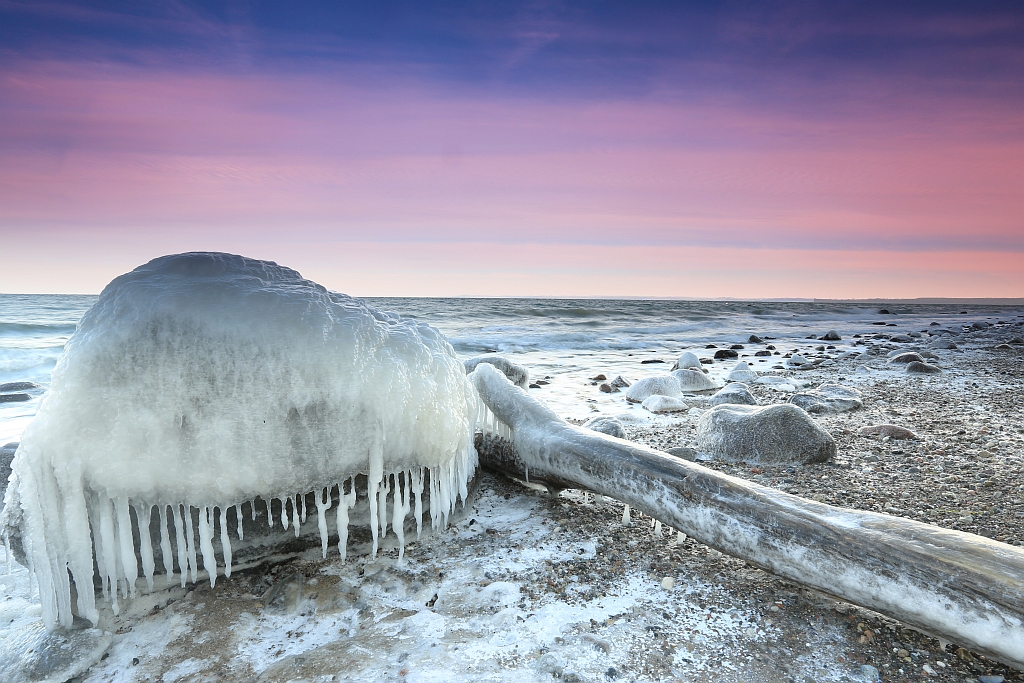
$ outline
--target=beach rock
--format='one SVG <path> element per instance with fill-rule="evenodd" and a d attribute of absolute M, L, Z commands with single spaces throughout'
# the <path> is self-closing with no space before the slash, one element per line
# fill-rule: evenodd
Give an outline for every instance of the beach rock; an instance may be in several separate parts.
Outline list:
<path fill-rule="evenodd" d="M 712 396 L 709 400 L 710 405 L 732 404 L 743 405 L 758 405 L 758 401 L 750 392 L 746 384 L 735 382 L 729 384 Z"/>
<path fill-rule="evenodd" d="M 52 632 L 47 631 L 40 620 L 36 619 L 13 631 L 0 646 L 0 679 L 6 683 L 60 683 L 74 679 L 100 660 L 112 642 L 112 634 L 96 628 L 59 628 Z"/>
<path fill-rule="evenodd" d="M 628 388 L 625 397 L 627 401 L 634 403 L 641 403 L 651 396 L 656 395 L 668 396 L 677 398 L 681 397 L 682 393 L 679 380 L 673 375 L 662 375 L 639 380 Z"/>
<path fill-rule="evenodd" d="M 626 433 L 622 424 L 617 418 L 608 416 L 599 416 L 589 419 L 583 426 L 594 431 L 619 438 L 626 439 Z"/>
<path fill-rule="evenodd" d="M 606 381 L 607 377 L 603 374 L 599 374 L 595 376 L 590 378 L 591 381 Z"/>
<path fill-rule="evenodd" d="M 734 382 L 755 382 L 759 375 L 745 361 L 739 361 L 730 371 L 727 376 L 727 379 Z"/>
<path fill-rule="evenodd" d="M 695 449 L 687 447 L 676 447 L 665 450 L 665 452 L 669 454 L 691 462 L 696 460 L 698 454 Z"/>
<path fill-rule="evenodd" d="M 684 352 L 678 359 L 672 369 L 673 370 L 691 368 L 701 369 L 702 365 L 698 357 L 691 352 Z"/>
<path fill-rule="evenodd" d="M 486 355 L 463 361 L 467 374 L 472 372 L 479 364 L 483 363 L 491 365 L 502 372 L 512 383 L 526 390 L 529 386 L 529 372 L 526 368 L 515 363 L 502 356 L 496 355 Z"/>
<path fill-rule="evenodd" d="M 659 414 L 688 411 L 689 406 L 678 398 L 660 395 L 653 395 L 643 401 L 642 407 L 652 413 Z"/>
<path fill-rule="evenodd" d="M 729 347 L 729 348 L 733 350 L 741 350 L 745 348 L 742 344 L 734 344 Z"/>
<path fill-rule="evenodd" d="M 798 383 L 790 378 L 773 375 L 766 375 L 758 378 L 755 383 L 760 385 L 764 385 L 777 391 L 792 392 L 797 391 L 798 387 Z"/>
<path fill-rule="evenodd" d="M 779 404 L 760 407 L 741 405 L 724 404 L 713 407 L 703 414 L 696 425 L 697 449 L 727 460 L 782 464 L 804 464 L 828 461 L 836 455 L 836 444 L 833 438 L 804 411 L 793 404 Z"/>
<path fill-rule="evenodd" d="M 30 395 L 23 393 L 10 393 L 8 394 L 0 394 L 0 403 L 29 401 L 32 397 Z"/>
<path fill-rule="evenodd" d="M 698 392 L 714 390 L 720 387 L 718 384 L 704 373 L 700 371 L 689 369 L 682 369 L 672 372 L 671 376 L 676 379 L 681 391 L 688 392 Z"/>
<path fill-rule="evenodd" d="M 798 368 L 806 366 L 812 365 L 811 361 L 804 357 L 799 354 L 794 354 L 786 361 L 789 366 Z"/>
<path fill-rule="evenodd" d="M 919 438 L 914 432 L 907 428 L 891 424 L 880 424 L 866 426 L 859 428 L 857 432 L 859 436 L 874 436 L 887 437 L 894 440 L 915 440 Z"/>
<path fill-rule="evenodd" d="M 681 445 L 669 450 L 665 452 L 671 456 L 692 462 L 697 459 L 697 452 L 693 449 L 684 445 Z"/>
<path fill-rule="evenodd" d="M 17 381 L 0 384 L 0 392 L 11 392 L 31 390 L 39 388 L 39 385 L 32 382 L 24 381 Z"/>
<path fill-rule="evenodd" d="M 665 363 L 665 361 L 661 359 L 646 359 L 641 361 L 641 364 L 658 364 Z"/>
<path fill-rule="evenodd" d="M 604 393 L 617 393 L 619 390 L 619 388 L 615 387 L 608 383 L 601 383 L 599 386 L 599 390 Z"/>
<path fill-rule="evenodd" d="M 831 383 L 821 384 L 818 389 L 810 391 L 798 393 L 791 396 L 789 402 L 800 407 L 809 413 L 838 413 L 861 408 L 863 404 L 860 392 L 854 389 Z"/>
<path fill-rule="evenodd" d="M 632 384 L 620 375 L 619 375 L 610 383 L 612 387 L 617 388 L 627 388 Z"/>
<path fill-rule="evenodd" d="M 764 340 L 760 337 L 756 335 L 750 335 L 748 339 L 748 343 L 762 343 Z"/>
<path fill-rule="evenodd" d="M 731 349 L 720 349 L 715 352 L 714 357 L 716 359 L 721 359 L 738 358 L 738 351 Z"/>
<path fill-rule="evenodd" d="M 898 343 L 909 343 L 913 341 L 913 339 L 909 335 L 905 334 L 895 334 L 890 337 L 890 341 Z"/>
<path fill-rule="evenodd" d="M 933 374 L 941 373 L 942 371 L 939 367 L 918 361 L 911 361 L 906 366 L 906 372 L 910 373 Z"/>
<path fill-rule="evenodd" d="M 973 330 L 984 330 L 990 327 L 991 325 L 990 323 L 983 321 L 976 321 L 969 327 Z"/>
<path fill-rule="evenodd" d="M 942 340 L 938 340 L 932 344 L 931 343 L 932 347 L 937 349 L 944 350 L 955 350 L 959 348 L 954 342 L 950 341 Z"/>
<path fill-rule="evenodd" d="M 916 361 L 917 362 L 923 362 L 923 357 L 914 352 L 902 352 L 888 359 L 890 363 L 904 364 Z"/>
<path fill-rule="evenodd" d="M 841 336 L 839 334 L 836 330 L 829 330 L 826 334 L 821 337 L 822 340 L 829 341 L 836 341 L 841 340 Z"/>
<path fill-rule="evenodd" d="M 771 351 L 765 350 L 760 350 L 756 352 L 755 352 L 754 356 L 757 357 L 769 357 L 772 355 Z"/>
<path fill-rule="evenodd" d="M 1015 351 L 1014 347 L 1007 343 L 1003 343 L 994 347 L 994 350 L 1003 351 Z"/>

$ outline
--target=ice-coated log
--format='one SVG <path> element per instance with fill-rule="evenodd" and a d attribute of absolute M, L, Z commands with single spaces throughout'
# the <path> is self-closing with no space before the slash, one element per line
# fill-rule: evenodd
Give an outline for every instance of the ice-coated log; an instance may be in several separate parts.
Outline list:
<path fill-rule="evenodd" d="M 151 584 L 157 561 L 173 571 L 172 541 L 181 578 L 195 581 L 201 564 L 212 583 L 243 555 L 232 553 L 239 506 L 259 498 L 296 537 L 317 496 L 365 476 L 374 546 L 395 520 L 378 516 L 390 491 L 403 513 L 413 483 L 429 472 L 431 521 L 442 524 L 466 490 L 477 463 L 472 434 L 484 412 L 452 347 L 435 328 L 371 308 L 360 300 L 330 291 L 277 264 L 225 254 L 195 253 L 161 257 L 113 280 L 83 318 L 53 372 L 51 388 L 15 453 L 0 529 L 18 533 L 38 585 L 45 627 L 72 624 L 71 580 L 77 588 L 77 614 L 97 623 L 93 590 L 95 561 L 101 590 L 117 611 L 117 595 L 134 596 L 139 576 Z M 140 538 L 155 523 L 170 526 Z"/>
<path fill-rule="evenodd" d="M 643 446 L 570 425 L 490 368 L 480 367 L 470 377 L 484 403 L 510 429 L 512 440 L 489 436 L 477 437 L 482 465 L 522 478 L 527 469 L 531 482 L 544 482 L 556 488 L 580 488 L 615 498 L 708 545 L 795 582 L 876 611 L 1019 668 L 1024 668 L 1024 550 L 982 537 L 887 515 L 832 507 L 711 470 Z"/>
<path fill-rule="evenodd" d="M 464 366 L 466 370 L 467 374 L 472 372 L 479 364 L 483 363 L 491 365 L 500 370 L 514 384 L 524 389 L 528 388 L 529 383 L 529 373 L 528 369 L 500 355 L 485 355 L 464 361 Z"/>

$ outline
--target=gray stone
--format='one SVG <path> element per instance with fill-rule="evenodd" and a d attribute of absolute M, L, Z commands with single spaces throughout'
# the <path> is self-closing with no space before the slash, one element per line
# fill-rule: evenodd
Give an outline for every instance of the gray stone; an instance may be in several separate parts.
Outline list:
<path fill-rule="evenodd" d="M 795 367 L 800 367 L 807 366 L 811 365 L 811 361 L 804 357 L 799 354 L 794 354 L 786 360 L 788 366 Z"/>
<path fill-rule="evenodd" d="M 890 363 L 904 364 L 916 361 L 919 362 L 923 362 L 923 357 L 914 352 L 903 352 L 891 357 L 889 360 Z"/>
<path fill-rule="evenodd" d="M 826 334 L 821 337 L 822 340 L 829 341 L 836 341 L 841 340 L 841 336 L 839 334 L 836 330 L 829 330 Z"/>
<path fill-rule="evenodd" d="M 830 383 L 826 383 L 814 390 L 798 393 L 791 396 L 789 402 L 800 407 L 809 413 L 838 413 L 861 408 L 863 404 L 860 392 L 854 389 Z"/>
<path fill-rule="evenodd" d="M 599 390 L 604 393 L 615 393 L 619 391 L 619 388 L 611 385 L 607 383 L 601 383 L 599 386 Z"/>
<path fill-rule="evenodd" d="M 710 391 L 720 388 L 717 383 L 701 371 L 689 369 L 681 369 L 672 372 L 672 376 L 677 382 L 681 391 L 690 392 L 701 392 Z"/>
<path fill-rule="evenodd" d="M 26 381 L 17 381 L 0 384 L 0 392 L 10 392 L 31 390 L 39 388 L 39 385 Z"/>
<path fill-rule="evenodd" d="M 877 683 L 880 679 L 879 670 L 874 666 L 865 664 L 860 666 L 857 670 L 855 676 L 858 683 Z"/>
<path fill-rule="evenodd" d="M 675 447 L 666 450 L 665 452 L 673 456 L 689 461 L 695 461 L 697 457 L 698 453 L 695 449 L 687 447 Z"/>
<path fill-rule="evenodd" d="M 9 393 L 7 394 L 0 394 L 0 403 L 15 402 L 23 402 L 28 401 L 32 398 L 30 395 L 23 393 Z"/>
<path fill-rule="evenodd" d="M 714 406 L 724 404 L 749 405 L 758 405 L 758 401 L 751 393 L 747 385 L 739 382 L 735 382 L 727 385 L 712 396 L 709 400 L 710 405 Z"/>
<path fill-rule="evenodd" d="M 722 359 L 737 358 L 739 354 L 736 350 L 730 349 L 720 349 L 715 352 L 714 357 L 716 359 Z"/>
<path fill-rule="evenodd" d="M 683 352 L 677 360 L 671 370 L 693 368 L 701 369 L 702 365 L 698 357 L 693 352 Z"/>
<path fill-rule="evenodd" d="M 0 681 L 7 683 L 63 683 L 83 673 L 99 660 L 111 644 L 112 635 L 99 629 L 78 627 L 68 629 L 60 628 L 52 632 L 47 632 L 41 621 L 37 620 L 9 635 L 0 645 Z"/>
<path fill-rule="evenodd" d="M 748 343 L 762 343 L 764 340 L 760 337 L 756 335 L 750 335 L 748 339 Z"/>
<path fill-rule="evenodd" d="M 758 377 L 758 373 L 754 370 L 744 361 L 739 361 L 730 371 L 727 376 L 727 379 L 734 382 L 754 382 Z"/>
<path fill-rule="evenodd" d="M 761 407 L 723 404 L 714 407 L 703 414 L 697 424 L 696 434 L 699 450 L 727 460 L 768 463 L 799 463 L 803 464 L 828 461 L 836 456 L 836 444 L 833 438 L 802 409 L 792 404 L 779 404 Z"/>
<path fill-rule="evenodd" d="M 625 439 L 626 433 L 622 424 L 617 418 L 608 416 L 596 416 L 585 422 L 583 426 L 594 431 L 615 437 Z"/>
<path fill-rule="evenodd" d="M 679 381 L 672 375 L 663 375 L 642 379 L 631 385 L 626 392 L 626 400 L 633 403 L 641 403 L 651 396 L 656 395 L 669 396 L 679 398 L 682 394 Z"/>
<path fill-rule="evenodd" d="M 679 398 L 660 395 L 653 395 L 643 401 L 642 407 L 652 413 L 659 414 L 680 412 L 688 410 L 689 406 Z"/>
<path fill-rule="evenodd" d="M 628 388 L 631 384 L 631 382 L 625 379 L 620 375 L 615 377 L 610 384 L 613 388 Z"/>
<path fill-rule="evenodd" d="M 496 355 L 486 355 L 464 361 L 467 374 L 471 373 L 479 364 L 483 363 L 491 365 L 501 371 L 512 383 L 526 390 L 529 386 L 529 371 L 524 367 L 517 364 L 502 356 Z"/>
<path fill-rule="evenodd" d="M 918 436 L 911 430 L 897 425 L 889 424 L 878 424 L 865 426 L 858 429 L 857 434 L 863 436 L 873 436 L 888 437 L 894 440 L 918 439 Z"/>
<path fill-rule="evenodd" d="M 934 374 L 943 372 L 939 367 L 919 361 L 911 361 L 906 366 L 906 372 L 911 373 Z"/>
<path fill-rule="evenodd" d="M 890 341 L 898 343 L 909 343 L 913 341 L 912 337 L 906 334 L 895 334 L 890 337 Z"/>

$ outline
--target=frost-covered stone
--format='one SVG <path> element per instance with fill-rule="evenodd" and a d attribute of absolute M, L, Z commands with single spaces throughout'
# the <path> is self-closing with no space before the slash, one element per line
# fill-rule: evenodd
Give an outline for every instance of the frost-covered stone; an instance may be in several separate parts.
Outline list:
<path fill-rule="evenodd" d="M 745 405 L 758 405 L 758 401 L 751 393 L 746 384 L 736 382 L 728 384 L 711 397 L 709 400 L 710 405 L 730 404 Z"/>
<path fill-rule="evenodd" d="M 615 417 L 607 416 L 597 416 L 585 422 L 583 426 L 589 429 L 615 437 L 625 439 L 626 433 L 621 421 Z"/>
<path fill-rule="evenodd" d="M 642 407 L 650 412 L 658 414 L 680 412 L 688 410 L 689 406 L 678 398 L 660 395 L 653 395 L 643 401 Z"/>
<path fill-rule="evenodd" d="M 753 382 L 758 378 L 759 374 L 754 370 L 744 361 L 739 361 L 730 371 L 727 376 L 727 379 L 734 382 Z"/>
<path fill-rule="evenodd" d="M 529 385 L 529 371 L 524 367 L 515 363 L 504 357 L 499 355 L 485 355 L 464 361 L 464 366 L 467 374 L 471 373 L 481 363 L 485 363 L 493 366 L 501 371 L 508 379 L 521 388 L 527 389 Z"/>
<path fill-rule="evenodd" d="M 835 329 L 827 331 L 821 338 L 822 340 L 829 341 L 837 341 L 841 340 L 841 336 Z"/>
<path fill-rule="evenodd" d="M 829 413 L 842 412 L 862 408 L 863 404 L 861 393 L 855 389 L 835 384 L 827 383 L 814 390 L 795 394 L 791 396 L 789 402 L 800 407 L 809 413 Z"/>
<path fill-rule="evenodd" d="M 812 365 L 812 362 L 808 359 L 799 354 L 793 354 L 790 358 L 786 359 L 786 363 L 791 367 L 801 368 Z"/>
<path fill-rule="evenodd" d="M 909 361 L 906 366 L 906 372 L 910 373 L 929 374 L 937 374 L 943 372 L 939 367 L 920 361 Z"/>
<path fill-rule="evenodd" d="M 641 403 L 652 395 L 661 395 L 679 398 L 682 394 L 679 381 L 673 375 L 662 375 L 639 380 L 631 385 L 626 392 L 625 397 L 627 401 L 634 403 Z"/>
<path fill-rule="evenodd" d="M 672 370 L 694 368 L 701 370 L 702 365 L 698 357 L 693 353 L 688 351 L 681 354 L 672 368 Z"/>
<path fill-rule="evenodd" d="M 904 364 L 916 361 L 919 362 L 923 362 L 924 358 L 915 352 L 903 352 L 889 358 L 889 362 L 896 364 Z"/>
<path fill-rule="evenodd" d="M 95 563 L 99 585 L 116 613 L 118 591 L 133 596 L 140 573 L 152 587 L 157 546 L 167 579 L 177 570 L 195 582 L 201 564 L 213 584 L 220 567 L 229 576 L 238 529 L 228 527 L 255 498 L 277 502 L 283 528 L 305 521 L 307 495 L 314 498 L 323 551 L 328 551 L 326 512 L 337 518 L 338 548 L 344 551 L 357 474 L 366 478 L 373 543 L 392 525 L 402 548 L 405 517 L 429 485 L 432 521 L 438 525 L 467 492 L 466 483 L 475 470 L 474 427 L 485 414 L 462 364 L 442 334 L 428 325 L 373 309 L 361 301 L 328 290 L 277 264 L 224 254 L 194 253 L 158 258 L 111 282 L 80 322 L 54 372 L 50 390 L 25 432 L 14 460 L 0 527 L 19 531 L 36 579 L 46 628 L 72 625 L 70 580 L 77 585 L 77 613 L 96 624 L 98 616 L 93 593 Z"/>
<path fill-rule="evenodd" d="M 836 455 L 835 440 L 803 410 L 793 404 L 779 404 L 760 407 L 740 405 L 721 404 L 705 412 L 698 421 L 696 433 L 698 450 L 727 460 L 768 463 L 811 463 L 828 461 Z"/>
<path fill-rule="evenodd" d="M 887 437 L 894 440 L 914 440 L 918 439 L 918 435 L 908 428 L 892 424 L 879 424 L 865 426 L 858 429 L 857 434 L 863 436 L 872 436 Z"/>
<path fill-rule="evenodd" d="M 681 369 L 672 372 L 672 376 L 676 379 L 680 387 L 682 392 L 700 392 L 709 391 L 717 389 L 720 385 L 707 375 L 701 371 L 689 369 Z"/>

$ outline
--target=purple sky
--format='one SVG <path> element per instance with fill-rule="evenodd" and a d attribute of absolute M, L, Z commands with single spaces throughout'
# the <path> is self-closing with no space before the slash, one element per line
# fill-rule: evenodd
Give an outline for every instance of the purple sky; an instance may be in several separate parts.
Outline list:
<path fill-rule="evenodd" d="M 489 4 L 376 4 L 371 13 L 345 13 L 330 4 L 303 3 L 301 12 L 252 4 L 163 4 L 149 11 L 127 3 L 0 2 L 0 292 L 97 292 L 114 276 L 161 254 L 193 250 L 222 250 L 278 261 L 334 289 L 357 295 L 507 295 L 701 297 L 825 297 L 1024 296 L 1024 11 L 1016 4 L 969 9 L 963 4 L 795 3 L 769 11 L 758 4 L 535 3 L 504 11 Z"/>

